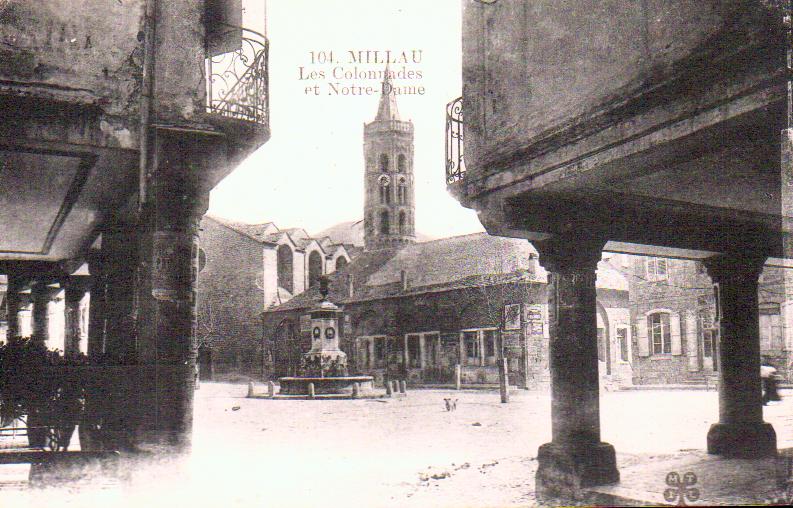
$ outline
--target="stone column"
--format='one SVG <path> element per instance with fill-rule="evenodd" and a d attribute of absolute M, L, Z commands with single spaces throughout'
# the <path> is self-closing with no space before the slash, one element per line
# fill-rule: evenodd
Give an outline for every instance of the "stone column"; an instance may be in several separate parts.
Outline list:
<path fill-rule="evenodd" d="M 96 251 L 91 253 L 88 260 L 90 277 L 90 294 L 89 313 L 88 336 L 88 356 L 91 358 L 96 358 L 104 353 L 104 343 L 105 317 L 104 313 L 106 290 L 101 253 Z"/>
<path fill-rule="evenodd" d="M 479 351 L 479 360 L 480 366 L 485 366 L 486 362 L 485 355 L 484 336 L 484 332 L 480 330 L 477 333 L 477 343 Z"/>
<path fill-rule="evenodd" d="M 136 286 L 138 249 L 136 227 L 128 224 L 114 224 L 106 228 L 102 233 L 102 251 L 105 306 L 103 312 L 105 320 L 104 327 L 104 351 L 108 361 L 118 365 L 134 365 L 136 361 Z"/>
<path fill-rule="evenodd" d="M 583 234 L 573 234 L 568 237 L 557 237 L 534 245 L 540 253 L 539 261 L 550 274 L 548 293 L 550 325 L 549 357 L 552 405 L 552 442 L 544 444 L 538 450 L 538 470 L 536 476 L 536 491 L 540 498 L 554 497 L 579 499 L 584 487 L 618 482 L 619 478 L 613 445 L 600 441 L 598 354 L 596 310 L 596 271 L 605 240 L 586 238 Z"/>
<path fill-rule="evenodd" d="M 422 370 L 426 367 L 425 348 L 425 337 L 423 334 L 419 336 L 419 351 L 420 367 Z"/>
<path fill-rule="evenodd" d="M 87 336 L 87 331 L 84 327 L 84 323 L 82 317 L 85 297 L 88 289 L 88 285 L 85 277 L 73 277 L 62 283 L 65 287 L 65 326 L 64 349 L 64 354 L 79 354 L 81 350 L 81 343 Z"/>
<path fill-rule="evenodd" d="M 7 341 L 10 342 L 21 337 L 22 333 L 20 319 L 19 315 L 22 309 L 23 303 L 23 298 L 20 292 L 24 290 L 25 285 L 23 280 L 9 273 L 8 278 L 6 301 L 7 307 Z"/>
<path fill-rule="evenodd" d="M 750 458 L 776 455 L 776 435 L 772 426 L 764 422 L 761 389 L 758 296 L 758 280 L 766 257 L 745 254 L 738 255 L 727 255 L 705 261 L 708 273 L 719 288 L 720 320 L 719 375 L 719 422 L 711 426 L 707 436 L 707 452 L 731 457 Z"/>
<path fill-rule="evenodd" d="M 375 366 L 376 362 L 375 355 L 374 338 L 370 338 L 372 339 L 367 339 L 367 347 L 369 348 L 369 352 L 368 357 L 369 363 L 368 367 L 372 370 Z"/>
<path fill-rule="evenodd" d="M 403 363 L 405 367 L 406 372 L 408 371 L 410 367 L 409 362 L 409 345 L 408 336 L 404 334 L 403 339 Z"/>
<path fill-rule="evenodd" d="M 141 419 L 137 441 L 140 447 L 154 451 L 186 451 L 190 445 L 193 416 L 194 379 L 197 353 L 196 326 L 196 284 L 198 269 L 198 225 L 208 206 L 209 184 L 205 178 L 214 163 L 208 160 L 217 149 L 222 149 L 220 139 L 216 148 L 206 136 L 175 131 L 157 130 L 156 165 L 149 176 L 149 197 L 144 209 L 141 228 L 137 318 L 138 334 L 138 355 L 141 371 L 139 386 Z"/>
<path fill-rule="evenodd" d="M 47 282 L 37 281 L 32 286 L 33 313 L 32 317 L 33 323 L 32 337 L 36 341 L 47 345 L 50 339 L 49 326 L 49 305 L 55 295 L 61 289 L 49 287 Z"/>

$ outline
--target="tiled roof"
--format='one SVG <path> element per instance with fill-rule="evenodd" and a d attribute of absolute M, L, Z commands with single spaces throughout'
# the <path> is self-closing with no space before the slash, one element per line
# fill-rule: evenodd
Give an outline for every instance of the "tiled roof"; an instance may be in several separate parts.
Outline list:
<path fill-rule="evenodd" d="M 272 222 L 257 224 L 249 224 L 237 222 L 209 215 L 205 215 L 205 219 L 209 219 L 219 224 L 258 241 L 272 241 L 270 238 L 279 236 L 279 229 Z"/>
<path fill-rule="evenodd" d="M 537 263 L 530 258 L 537 256 L 536 251 L 528 241 L 488 235 L 487 233 L 478 233 L 407 245 L 378 271 L 370 276 L 366 284 L 374 286 L 400 282 L 403 269 L 411 286 L 427 286 L 447 283 L 479 275 L 504 274 L 526 270 Z M 539 274 L 545 282 L 545 273 Z"/>
<path fill-rule="evenodd" d="M 516 282 L 547 283 L 547 272 L 535 261 L 536 251 L 528 241 L 488 235 L 486 232 L 406 245 L 396 249 L 363 252 L 342 269 L 330 275 L 329 299 L 338 304 L 418 293 L 433 292 Z M 622 275 L 605 261 L 598 265 L 598 288 L 628 290 Z M 312 288 L 270 311 L 283 311 L 309 308 L 320 302 L 321 297 L 316 287 Z M 401 282 L 402 270 L 406 273 L 408 286 L 407 290 L 403 290 Z M 354 292 L 350 297 L 348 278 L 351 274 Z"/>

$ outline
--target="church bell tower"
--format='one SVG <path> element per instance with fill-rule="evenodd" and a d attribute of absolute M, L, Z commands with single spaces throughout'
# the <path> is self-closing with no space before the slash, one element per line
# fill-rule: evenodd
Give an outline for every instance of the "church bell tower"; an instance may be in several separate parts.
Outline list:
<path fill-rule="evenodd" d="M 365 234 L 365 250 L 374 250 L 396 247 L 415 242 L 414 216 L 415 212 L 413 163 L 414 157 L 414 128 L 412 122 L 400 120 L 397 107 L 395 94 L 392 88 L 388 67 L 386 67 L 377 114 L 373 121 L 364 125 L 365 187 L 364 220 Z"/>

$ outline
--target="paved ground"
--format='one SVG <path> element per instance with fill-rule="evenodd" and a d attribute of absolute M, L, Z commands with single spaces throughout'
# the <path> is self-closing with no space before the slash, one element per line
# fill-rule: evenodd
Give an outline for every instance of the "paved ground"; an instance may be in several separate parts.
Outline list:
<path fill-rule="evenodd" d="M 183 469 L 169 462 L 135 474 L 130 485 L 65 494 L 61 490 L 30 493 L 1 488 L 4 476 L 0 472 L 0 506 L 75 506 L 134 506 L 281 507 L 302 506 L 345 507 L 493 507 L 533 505 L 537 447 L 550 439 L 549 398 L 547 393 L 516 391 L 509 404 L 500 404 L 498 392 L 423 390 L 411 391 L 406 398 L 381 400 L 303 401 L 245 399 L 246 386 L 205 383 L 197 393 L 194 453 Z M 637 391 L 603 393 L 601 405 L 603 440 L 615 445 L 621 470 L 665 454 L 704 449 L 707 429 L 717 416 L 717 394 L 713 391 Z M 775 425 L 781 447 L 793 447 L 793 393 L 783 393 L 783 403 L 766 408 L 766 420 Z M 456 412 L 446 412 L 442 404 L 445 397 L 459 398 Z"/>

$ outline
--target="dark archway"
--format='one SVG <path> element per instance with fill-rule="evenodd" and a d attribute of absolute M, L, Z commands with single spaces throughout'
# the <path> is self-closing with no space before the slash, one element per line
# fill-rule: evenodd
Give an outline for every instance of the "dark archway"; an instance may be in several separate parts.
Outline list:
<path fill-rule="evenodd" d="M 277 250 L 277 285 L 293 294 L 294 269 L 293 268 L 293 256 L 292 249 L 287 245 L 280 245 Z"/>
<path fill-rule="evenodd" d="M 404 211 L 400 211 L 399 216 L 399 231 L 401 235 L 407 234 L 406 227 L 406 215 Z"/>
<path fill-rule="evenodd" d="M 381 154 L 379 159 L 380 165 L 380 171 L 383 172 L 387 172 L 389 167 L 389 158 L 387 154 Z"/>
<path fill-rule="evenodd" d="M 316 251 L 312 251 L 309 256 L 308 269 L 309 269 L 308 282 L 309 287 L 312 287 L 318 284 L 319 278 L 322 274 L 322 261 L 320 253 Z"/>
<path fill-rule="evenodd" d="M 340 256 L 340 257 L 336 259 L 335 266 L 335 270 L 337 271 L 341 269 L 346 266 L 348 262 L 346 258 L 342 256 Z"/>
<path fill-rule="evenodd" d="M 406 158 L 404 154 L 400 154 L 398 157 L 397 164 L 397 171 L 400 173 L 404 173 L 406 169 Z"/>

